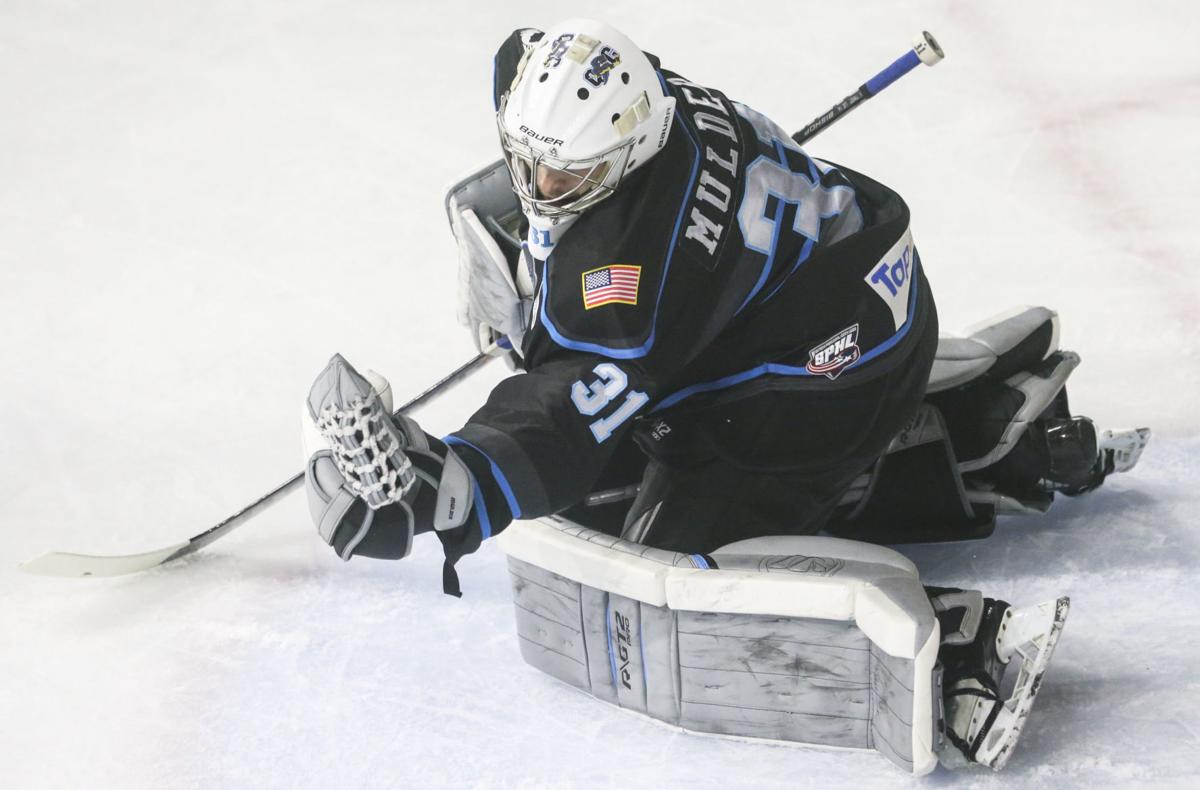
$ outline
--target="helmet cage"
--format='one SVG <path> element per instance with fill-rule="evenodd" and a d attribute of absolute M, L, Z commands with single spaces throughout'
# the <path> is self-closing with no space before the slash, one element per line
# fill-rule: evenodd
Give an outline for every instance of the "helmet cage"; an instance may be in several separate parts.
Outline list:
<path fill-rule="evenodd" d="M 526 136 L 517 137 L 507 130 L 503 122 L 506 101 L 502 101 L 496 116 L 502 152 L 510 174 L 514 191 L 527 212 L 541 217 L 554 218 L 578 214 L 611 195 L 622 181 L 636 138 L 625 140 L 612 147 L 592 156 L 582 158 L 566 159 L 557 155 L 557 149 L 542 151 L 533 147 Z M 561 180 L 564 173 L 578 180 L 561 194 L 551 197 L 540 197 L 537 183 L 539 168 L 549 168 L 559 172 L 555 176 Z"/>

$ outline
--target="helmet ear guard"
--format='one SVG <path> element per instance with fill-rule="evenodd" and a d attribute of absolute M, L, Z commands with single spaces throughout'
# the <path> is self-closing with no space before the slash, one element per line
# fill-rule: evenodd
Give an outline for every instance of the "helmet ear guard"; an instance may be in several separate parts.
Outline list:
<path fill-rule="evenodd" d="M 650 104 L 646 93 L 642 92 L 638 99 L 612 122 L 615 129 L 623 136 L 630 135 L 639 124 L 650 117 Z"/>

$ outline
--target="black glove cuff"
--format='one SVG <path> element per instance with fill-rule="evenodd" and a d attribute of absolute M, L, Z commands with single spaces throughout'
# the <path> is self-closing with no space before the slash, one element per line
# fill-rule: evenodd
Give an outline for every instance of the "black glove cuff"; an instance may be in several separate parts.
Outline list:
<path fill-rule="evenodd" d="M 372 512 L 364 500 L 356 499 L 334 534 L 332 545 L 339 556 L 347 556 L 344 552 L 347 545 L 358 536 L 361 529 L 365 527 L 367 532 L 352 550 L 351 555 L 393 560 L 404 558 L 411 550 L 412 531 L 409 526 L 410 514 L 402 504 L 393 504 Z"/>

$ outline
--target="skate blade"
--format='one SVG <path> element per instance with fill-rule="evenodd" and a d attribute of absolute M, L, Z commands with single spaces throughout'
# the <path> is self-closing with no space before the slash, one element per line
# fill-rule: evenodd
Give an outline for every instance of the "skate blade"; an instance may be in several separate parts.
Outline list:
<path fill-rule="evenodd" d="M 1070 608 L 1070 599 L 1066 596 L 1034 606 L 1025 622 L 1016 622 L 1009 627 L 1027 627 L 1038 620 L 1048 624 L 1040 632 L 1022 634 L 1023 642 L 1015 646 L 1013 656 L 1021 659 L 1017 680 L 1011 696 L 1001 704 L 1001 708 L 984 743 L 977 753 L 976 760 L 997 771 L 1002 769 L 1010 758 L 1031 709 L 1057 645 Z M 1021 620 L 1019 614 L 1013 620 Z"/>
<path fill-rule="evenodd" d="M 1122 430 L 1106 430 L 1101 434 L 1098 445 L 1101 452 L 1112 452 L 1113 473 L 1122 473 L 1130 471 L 1136 466 L 1152 435 L 1151 429 L 1147 427 Z"/>

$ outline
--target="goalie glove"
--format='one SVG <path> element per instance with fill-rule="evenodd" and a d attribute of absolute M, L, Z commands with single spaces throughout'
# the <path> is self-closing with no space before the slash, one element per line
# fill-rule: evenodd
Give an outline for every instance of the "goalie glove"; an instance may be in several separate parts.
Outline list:
<path fill-rule="evenodd" d="M 428 436 L 412 418 L 391 414 L 390 388 L 382 377 L 367 371 L 374 382 L 357 372 L 341 355 L 335 355 L 313 384 L 306 403 L 306 484 L 310 513 L 321 537 L 347 562 L 353 555 L 396 560 L 409 555 L 415 534 L 433 530 L 441 540 L 446 557 L 442 583 L 447 594 L 461 595 L 454 563 L 478 547 L 483 537 L 473 512 L 474 476 L 458 455 L 438 439 Z"/>

